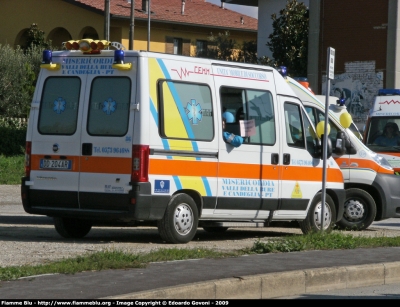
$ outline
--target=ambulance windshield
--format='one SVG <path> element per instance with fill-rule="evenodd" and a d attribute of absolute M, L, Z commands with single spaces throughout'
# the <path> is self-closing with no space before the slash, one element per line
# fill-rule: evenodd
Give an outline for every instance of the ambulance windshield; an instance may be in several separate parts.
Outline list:
<path fill-rule="evenodd" d="M 400 152 L 400 133 L 399 129 L 400 123 L 400 117 L 376 117 L 371 120 L 366 141 L 366 145 L 372 150 L 378 152 Z"/>

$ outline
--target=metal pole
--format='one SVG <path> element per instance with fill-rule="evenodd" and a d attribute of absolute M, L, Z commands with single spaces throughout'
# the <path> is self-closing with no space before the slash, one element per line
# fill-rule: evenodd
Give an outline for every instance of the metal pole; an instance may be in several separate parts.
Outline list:
<path fill-rule="evenodd" d="M 129 49 L 132 50 L 134 49 L 134 14 L 135 0 L 131 0 L 131 6 L 130 19 L 130 23 L 129 40 Z"/>
<path fill-rule="evenodd" d="M 148 30 L 147 47 L 147 51 L 150 51 L 150 18 L 151 12 L 150 14 L 151 9 L 150 11 L 151 4 L 151 0 L 148 0 Z"/>
<path fill-rule="evenodd" d="M 328 131 L 329 113 L 328 114 L 329 106 L 330 80 L 334 78 L 334 66 L 335 50 L 330 47 L 327 50 L 327 67 L 326 65 L 327 73 L 326 88 L 325 111 L 325 118 L 323 140 L 323 169 L 322 188 L 321 221 L 321 232 L 325 231 L 324 230 L 324 216 L 325 212 L 326 192 L 326 178 L 327 156 L 327 144 L 329 136 L 327 132 Z"/>
<path fill-rule="evenodd" d="M 104 34 L 105 40 L 109 41 L 109 37 L 110 21 L 110 0 L 105 0 L 105 7 L 104 11 L 105 15 L 104 32 Z"/>

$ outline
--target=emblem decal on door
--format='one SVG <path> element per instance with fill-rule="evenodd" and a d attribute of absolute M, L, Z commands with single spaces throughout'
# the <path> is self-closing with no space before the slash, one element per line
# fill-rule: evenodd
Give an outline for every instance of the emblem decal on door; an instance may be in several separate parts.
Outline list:
<path fill-rule="evenodd" d="M 202 111 L 201 107 L 199 103 L 196 104 L 196 100 L 195 99 L 191 99 L 191 102 L 188 102 L 186 110 L 187 110 L 187 113 L 188 119 L 192 121 L 193 125 L 197 125 L 202 119 Z"/>
<path fill-rule="evenodd" d="M 168 180 L 155 180 L 154 193 L 169 193 L 170 191 L 170 181 Z"/>
<path fill-rule="evenodd" d="M 102 109 L 107 115 L 111 115 L 116 109 L 116 103 L 111 97 L 107 99 L 109 100 L 104 101 L 103 104 L 103 109 Z"/>
<path fill-rule="evenodd" d="M 53 111 L 57 113 L 58 114 L 60 114 L 65 110 L 66 102 L 62 97 L 60 97 L 54 101 L 54 104 Z"/>

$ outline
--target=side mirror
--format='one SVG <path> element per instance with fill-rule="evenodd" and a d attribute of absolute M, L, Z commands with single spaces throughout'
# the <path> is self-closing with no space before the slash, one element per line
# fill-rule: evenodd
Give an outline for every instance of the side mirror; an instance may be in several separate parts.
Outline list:
<path fill-rule="evenodd" d="M 323 160 L 323 139 L 324 135 L 321 135 L 321 138 L 318 142 L 316 146 L 316 151 L 315 149 L 316 154 L 312 156 L 315 158 L 316 158 Z M 329 159 L 332 155 L 333 150 L 332 149 L 332 143 L 329 137 L 327 139 L 327 159 Z"/>
<path fill-rule="evenodd" d="M 340 155 L 341 155 L 345 154 L 346 150 L 346 137 L 344 132 L 340 131 L 337 134 L 336 139 L 335 154 Z"/>
<path fill-rule="evenodd" d="M 353 145 L 350 140 L 351 139 L 346 139 L 346 145 L 345 143 L 346 149 L 346 153 L 351 154 L 356 154 L 357 152 L 356 148 Z"/>

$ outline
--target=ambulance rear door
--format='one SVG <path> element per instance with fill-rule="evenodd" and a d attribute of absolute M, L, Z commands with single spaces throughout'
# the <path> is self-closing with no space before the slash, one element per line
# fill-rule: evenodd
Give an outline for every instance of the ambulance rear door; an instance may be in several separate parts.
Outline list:
<path fill-rule="evenodd" d="M 126 210 L 129 203 L 128 191 L 132 189 L 130 185 L 132 168 L 132 149 L 133 125 L 135 109 L 136 87 L 137 57 L 126 57 L 126 62 L 132 63 L 132 69 L 128 70 L 111 69 L 112 57 L 97 58 L 98 65 L 93 66 L 88 72 L 85 90 L 83 94 L 84 107 L 82 112 L 80 159 L 79 201 L 81 209 L 97 209 L 106 208 L 116 210 Z"/>
<path fill-rule="evenodd" d="M 79 208 L 78 197 L 79 183 L 81 131 L 83 106 L 82 101 L 86 79 L 86 75 L 72 74 L 68 75 L 63 73 L 70 58 L 53 55 L 53 62 L 58 63 L 62 62 L 60 70 L 42 69 L 40 75 L 34 100 L 31 106 L 30 124 L 33 128 L 31 138 L 31 156 L 30 191 L 30 204 L 33 206 L 65 208 Z"/>

